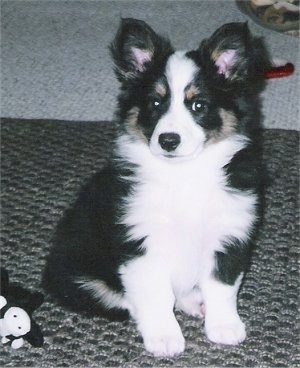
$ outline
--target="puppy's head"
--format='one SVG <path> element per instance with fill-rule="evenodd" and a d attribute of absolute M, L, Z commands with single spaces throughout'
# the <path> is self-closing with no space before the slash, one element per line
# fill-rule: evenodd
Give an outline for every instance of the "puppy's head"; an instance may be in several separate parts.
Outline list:
<path fill-rule="evenodd" d="M 119 99 L 119 114 L 127 132 L 133 137 L 146 143 L 154 155 L 172 159 L 179 158 L 187 159 L 195 157 L 208 145 L 221 140 L 236 132 L 243 132 L 250 129 L 249 125 L 254 124 L 254 112 L 257 108 L 256 103 L 257 85 L 263 78 L 263 73 L 269 64 L 265 49 L 260 41 L 252 37 L 246 23 L 230 23 L 219 28 L 212 36 L 201 43 L 198 49 L 191 51 L 174 51 L 169 41 L 158 35 L 143 21 L 131 19 L 123 19 L 114 41 L 110 46 L 115 65 L 116 74 L 121 84 L 121 91 Z"/>

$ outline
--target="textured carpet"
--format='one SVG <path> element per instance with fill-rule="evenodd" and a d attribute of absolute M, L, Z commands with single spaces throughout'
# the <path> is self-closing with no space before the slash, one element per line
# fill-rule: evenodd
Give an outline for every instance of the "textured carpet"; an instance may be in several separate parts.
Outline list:
<path fill-rule="evenodd" d="M 269 81 L 264 94 L 264 103 L 265 127 L 271 128 L 300 129 L 299 120 L 299 72 L 300 68 L 299 47 L 299 38 L 288 36 L 259 26 L 238 9 L 234 0 L 168 0 L 142 0 L 93 1 L 37 0 L 33 1 L 1 0 L 1 51 L 2 65 L 1 82 L 2 96 L 2 112 L 0 116 L 24 118 L 45 118 L 73 120 L 111 120 L 115 108 L 118 83 L 114 75 L 108 47 L 116 32 L 120 17 L 132 17 L 145 20 L 158 32 L 169 37 L 177 49 L 196 49 L 201 41 L 223 24 L 228 22 L 247 21 L 252 32 L 258 36 L 264 37 L 273 57 L 286 59 L 295 64 L 295 76 Z"/>
<path fill-rule="evenodd" d="M 264 157 L 271 181 L 265 196 L 266 208 L 262 226 L 259 232 L 250 270 L 245 279 L 239 298 L 239 311 L 248 328 L 248 338 L 242 345 L 234 347 L 226 347 L 212 344 L 205 338 L 201 321 L 178 313 L 177 316 L 187 342 L 186 352 L 175 359 L 155 359 L 144 350 L 141 340 L 132 322 L 111 322 L 99 317 L 90 319 L 63 309 L 47 296 L 44 303 L 34 314 L 44 333 L 45 343 L 42 348 L 34 348 L 27 344 L 15 351 L 7 346 L 0 346 L 0 366 L 64 367 L 88 367 L 111 366 L 122 367 L 157 366 L 269 367 L 278 366 L 299 367 L 299 317 L 298 313 L 299 277 L 298 263 L 299 259 L 299 176 L 298 158 L 299 135 L 297 131 L 277 130 L 264 130 Z M 54 229 L 65 208 L 72 202 L 79 187 L 94 171 L 102 167 L 109 156 L 114 127 L 109 122 L 89 123 L 85 122 L 31 121 L 2 119 L 2 246 L 2 263 L 10 272 L 11 282 L 16 282 L 33 290 L 40 290 L 41 274 Z"/>

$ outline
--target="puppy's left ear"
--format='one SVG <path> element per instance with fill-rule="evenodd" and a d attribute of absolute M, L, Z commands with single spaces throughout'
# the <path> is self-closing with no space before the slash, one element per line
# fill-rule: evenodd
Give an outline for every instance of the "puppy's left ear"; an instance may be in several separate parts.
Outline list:
<path fill-rule="evenodd" d="M 199 49 L 201 57 L 201 63 L 206 69 L 206 74 L 225 87 L 235 86 L 242 83 L 258 80 L 263 78 L 263 73 L 270 65 L 268 54 L 263 42 L 259 39 L 252 36 L 248 28 L 247 23 L 230 23 L 222 26 L 208 39 L 203 41 Z"/>

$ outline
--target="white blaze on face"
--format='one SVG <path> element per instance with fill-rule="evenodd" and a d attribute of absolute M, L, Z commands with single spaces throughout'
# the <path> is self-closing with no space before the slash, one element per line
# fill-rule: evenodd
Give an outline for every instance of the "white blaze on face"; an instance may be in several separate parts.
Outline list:
<path fill-rule="evenodd" d="M 205 139 L 205 135 L 202 128 L 196 124 L 191 113 L 185 104 L 185 89 L 193 80 L 198 69 L 194 62 L 190 59 L 186 57 L 184 52 L 177 52 L 170 57 L 166 67 L 166 75 L 169 86 L 171 96 L 169 109 L 162 117 L 159 121 L 155 129 L 150 142 L 150 148 L 152 153 L 156 155 L 180 157 L 192 157 L 202 150 Z M 162 149 L 159 143 L 159 135 L 166 133 L 177 133 L 180 137 L 180 143 L 174 151 L 168 152 Z"/>

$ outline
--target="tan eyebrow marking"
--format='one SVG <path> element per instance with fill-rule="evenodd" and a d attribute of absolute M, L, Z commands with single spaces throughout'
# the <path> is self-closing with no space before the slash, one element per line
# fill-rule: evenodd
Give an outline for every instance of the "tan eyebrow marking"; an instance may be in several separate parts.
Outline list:
<path fill-rule="evenodd" d="M 193 85 L 188 86 L 185 91 L 186 97 L 189 100 L 191 100 L 196 96 L 200 94 L 200 90 L 196 86 L 192 84 Z"/>
<path fill-rule="evenodd" d="M 156 83 L 155 87 L 155 91 L 162 97 L 166 96 L 167 92 L 165 85 L 159 82 L 157 83 Z"/>

